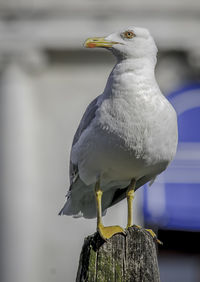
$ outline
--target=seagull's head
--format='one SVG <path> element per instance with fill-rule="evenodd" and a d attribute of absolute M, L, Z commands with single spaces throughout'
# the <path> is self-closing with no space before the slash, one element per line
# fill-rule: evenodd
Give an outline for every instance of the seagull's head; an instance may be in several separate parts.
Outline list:
<path fill-rule="evenodd" d="M 99 47 L 106 48 L 113 52 L 113 53 L 118 59 L 131 58 L 145 58 L 145 57 L 155 60 L 157 52 L 157 48 L 153 39 L 148 30 L 144 28 L 134 27 L 130 27 L 123 30 L 109 35 L 105 37 L 97 37 L 89 38 L 85 41 L 84 46 L 88 48 L 94 48 Z"/>

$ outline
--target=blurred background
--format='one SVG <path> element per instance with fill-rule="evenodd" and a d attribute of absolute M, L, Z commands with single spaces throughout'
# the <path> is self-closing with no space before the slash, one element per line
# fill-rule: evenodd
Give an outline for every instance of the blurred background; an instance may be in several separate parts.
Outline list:
<path fill-rule="evenodd" d="M 159 49 L 158 62 L 156 70 L 156 76 L 161 89 L 177 110 L 180 136 L 177 157 L 166 172 L 161 175 L 151 187 L 147 186 L 137 191 L 134 206 L 135 223 L 158 230 L 159 239 L 164 241 L 164 246 L 159 248 L 159 260 L 162 282 L 200 282 L 200 125 L 200 0 L 179 0 L 175 1 L 141 0 L 123 1 L 77 0 L 73 1 L 56 0 L 0 0 L 0 124 L 1 140 L 0 144 L 1 186 L 1 234 L 0 249 L 1 263 L 0 280 L 4 282 L 67 282 L 75 281 L 80 251 L 85 237 L 95 232 L 96 220 L 75 219 L 57 215 L 63 204 L 65 195 L 69 185 L 68 172 L 68 163 L 72 139 L 80 119 L 88 103 L 103 91 L 108 75 L 116 60 L 107 50 L 87 50 L 83 48 L 83 41 L 88 37 L 105 35 L 131 25 L 147 27 L 154 37 Z M 110 209 L 104 219 L 105 224 L 126 224 L 126 201 L 122 202 Z"/>

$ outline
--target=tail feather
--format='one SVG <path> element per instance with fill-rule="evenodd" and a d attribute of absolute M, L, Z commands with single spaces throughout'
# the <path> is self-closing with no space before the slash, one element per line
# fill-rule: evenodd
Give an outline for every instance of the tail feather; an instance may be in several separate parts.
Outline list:
<path fill-rule="evenodd" d="M 70 187 L 69 193 L 67 195 L 67 199 L 63 207 L 59 213 L 59 215 L 68 215 L 76 217 L 78 217 L 92 218 L 96 217 L 96 206 L 94 192 L 94 187 L 93 185 L 89 186 L 86 186 L 79 177 L 77 179 Z"/>
<path fill-rule="evenodd" d="M 85 185 L 79 177 L 78 178 L 75 183 L 71 184 L 70 191 L 67 196 L 67 199 L 63 207 L 59 213 L 59 215 L 69 215 L 75 217 L 94 218 L 96 217 L 96 202 L 94 190 L 94 185 L 90 185 L 90 186 Z M 102 215 L 104 216 L 106 213 L 107 209 L 110 205 L 112 201 L 115 192 L 116 191 L 112 189 L 107 191 L 106 190 L 103 194 L 102 201 Z"/>

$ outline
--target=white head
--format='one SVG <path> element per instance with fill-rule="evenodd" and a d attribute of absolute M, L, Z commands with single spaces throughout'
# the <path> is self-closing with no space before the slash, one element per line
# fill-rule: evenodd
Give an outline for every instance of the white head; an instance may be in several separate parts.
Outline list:
<path fill-rule="evenodd" d="M 90 48 L 100 47 L 109 49 L 119 60 L 130 58 L 148 58 L 154 61 L 156 61 L 157 48 L 153 39 L 148 30 L 144 28 L 134 27 L 128 27 L 128 28 L 118 32 L 109 35 L 105 37 L 96 37 L 87 39 L 85 43 L 85 47 Z"/>

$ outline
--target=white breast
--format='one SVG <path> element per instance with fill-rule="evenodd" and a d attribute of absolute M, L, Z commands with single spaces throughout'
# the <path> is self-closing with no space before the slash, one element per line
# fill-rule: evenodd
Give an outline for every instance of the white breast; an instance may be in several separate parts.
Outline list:
<path fill-rule="evenodd" d="M 161 93 L 153 76 L 149 78 L 147 71 L 147 77 L 128 71 L 123 70 L 120 75 L 120 67 L 117 71 L 113 71 L 110 76 L 105 90 L 99 102 L 99 107 L 96 113 L 96 116 L 89 128 L 84 131 L 81 137 L 72 150 L 72 162 L 78 163 L 79 173 L 82 180 L 88 185 L 96 182 L 97 177 L 101 176 L 105 184 L 114 181 L 124 181 L 129 180 L 134 177 L 137 179 L 145 175 L 154 174 L 158 174 L 163 171 L 175 155 L 177 143 L 177 128 L 176 113 L 165 97 Z"/>
<path fill-rule="evenodd" d="M 121 99 L 105 100 L 99 109 L 97 115 L 90 128 L 85 133 L 80 140 L 82 144 L 77 144 L 76 152 L 79 162 L 79 173 L 84 182 L 89 185 L 95 182 L 98 175 L 101 175 L 105 182 L 126 180 L 134 177 L 139 178 L 147 174 L 157 174 L 164 170 L 173 157 L 176 151 L 177 141 L 176 115 L 170 104 L 161 95 L 158 99 L 156 108 L 153 102 L 144 99 L 140 106 L 134 107 L 131 102 L 126 99 Z"/>

